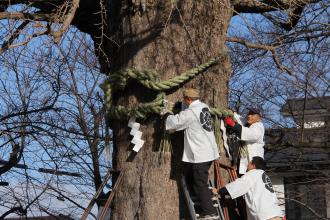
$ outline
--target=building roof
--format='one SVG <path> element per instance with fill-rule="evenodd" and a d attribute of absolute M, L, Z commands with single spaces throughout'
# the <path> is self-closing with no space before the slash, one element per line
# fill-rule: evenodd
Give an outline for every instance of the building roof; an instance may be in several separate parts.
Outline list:
<path fill-rule="evenodd" d="M 290 128 L 292 129 L 270 129 L 266 131 L 266 144 L 265 159 L 267 162 L 267 167 L 271 169 L 280 170 L 285 172 L 289 172 L 304 169 L 317 170 L 328 169 L 330 164 L 330 131 L 324 128 L 300 130 L 302 129 Z"/>
<path fill-rule="evenodd" d="M 284 104 L 281 110 L 281 113 L 285 116 L 302 116 L 303 110 L 305 116 L 322 116 L 320 117 L 326 116 L 330 116 L 330 96 L 327 96 L 323 97 L 318 97 L 310 98 L 290 99 Z"/>

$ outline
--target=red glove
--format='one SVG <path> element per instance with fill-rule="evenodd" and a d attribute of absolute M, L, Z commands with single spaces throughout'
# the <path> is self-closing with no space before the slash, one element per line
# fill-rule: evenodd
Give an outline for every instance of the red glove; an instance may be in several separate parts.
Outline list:
<path fill-rule="evenodd" d="M 231 127 L 232 127 L 236 124 L 235 123 L 231 117 L 229 116 L 227 116 L 224 121 L 225 123 L 226 124 Z"/>

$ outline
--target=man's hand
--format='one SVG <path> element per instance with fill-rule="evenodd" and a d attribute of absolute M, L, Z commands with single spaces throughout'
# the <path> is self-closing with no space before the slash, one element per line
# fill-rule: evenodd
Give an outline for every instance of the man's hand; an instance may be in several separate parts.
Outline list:
<path fill-rule="evenodd" d="M 172 110 L 174 114 L 176 114 L 180 113 L 181 109 L 182 102 L 178 101 L 176 102 L 175 102 Z"/>
<path fill-rule="evenodd" d="M 218 192 L 217 188 L 212 187 L 211 190 L 212 194 L 216 196 L 218 196 Z"/>
<path fill-rule="evenodd" d="M 164 118 L 165 118 L 169 115 L 173 115 L 173 112 L 170 110 L 166 109 L 162 109 L 160 113 L 160 115 Z"/>
<path fill-rule="evenodd" d="M 166 117 L 171 114 L 173 114 L 173 110 L 172 112 L 174 104 L 175 103 L 165 100 L 163 100 L 163 106 L 160 113 L 161 116 L 163 117 L 167 116 Z"/>
<path fill-rule="evenodd" d="M 161 114 L 161 119 L 165 119 L 163 120 L 167 119 L 168 115 L 169 116 L 174 114 L 171 112 L 166 112 L 165 114 Z"/>
<path fill-rule="evenodd" d="M 235 121 L 229 116 L 227 116 L 224 120 L 225 124 L 229 126 L 230 127 L 234 127 L 235 125 Z"/>
<path fill-rule="evenodd" d="M 232 134 L 235 133 L 240 139 L 242 131 L 242 126 L 238 123 L 237 123 L 229 116 L 227 116 L 224 120 L 225 125 L 227 129 L 228 134 Z"/>

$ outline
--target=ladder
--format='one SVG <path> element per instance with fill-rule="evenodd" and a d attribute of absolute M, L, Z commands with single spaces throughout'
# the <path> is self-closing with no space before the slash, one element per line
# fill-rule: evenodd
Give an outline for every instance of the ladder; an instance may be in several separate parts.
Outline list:
<path fill-rule="evenodd" d="M 194 203 L 191 198 L 189 192 L 188 187 L 187 189 L 186 181 L 184 176 L 182 176 L 180 180 L 181 185 L 184 195 L 186 203 L 188 208 L 189 214 L 191 218 L 191 220 L 197 220 L 198 216 L 196 213 L 194 205 Z"/>
<path fill-rule="evenodd" d="M 219 217 L 220 220 L 225 220 L 224 216 L 223 209 L 220 203 L 219 198 L 218 196 L 213 196 L 212 198 L 213 204 L 217 211 L 217 213 Z M 211 180 L 209 178 L 209 185 L 210 191 L 213 187 L 214 189 L 214 186 Z"/>
<path fill-rule="evenodd" d="M 109 169 L 102 183 L 93 197 L 90 202 L 86 209 L 85 209 L 83 214 L 80 220 L 86 220 L 92 209 L 99 197 L 107 183 L 107 182 L 111 176 L 115 173 L 119 174 L 118 175 L 117 180 L 116 178 L 115 185 L 114 183 L 110 194 L 106 201 L 105 205 L 100 214 L 98 220 L 104 220 L 104 219 L 106 215 L 109 210 L 110 205 L 113 199 L 114 195 L 120 184 L 123 176 L 124 175 L 124 171 L 115 171 L 111 169 Z"/>
<path fill-rule="evenodd" d="M 187 186 L 186 181 L 184 176 L 182 176 L 180 180 L 181 185 L 185 199 L 188 209 L 191 220 L 198 220 L 199 215 L 196 212 L 196 207 L 194 207 L 198 205 L 198 203 L 195 199 L 191 197 Z M 216 219 L 221 220 L 225 220 L 220 202 L 218 197 L 213 197 L 212 199 L 213 205 L 215 208 L 219 217 Z M 213 186 L 212 181 L 210 180 L 208 181 L 210 190 Z"/>
<path fill-rule="evenodd" d="M 223 164 L 218 160 L 217 159 L 214 163 L 215 175 L 216 175 L 217 183 L 217 190 L 224 186 L 223 181 L 221 179 L 220 171 L 220 167 L 224 169 L 229 173 L 231 180 L 232 181 L 236 179 L 233 175 L 234 175 L 234 171 L 236 173 L 235 169 L 229 166 Z M 227 207 L 224 207 L 223 210 L 224 216 L 224 220 L 230 220 L 229 211 Z"/>
<path fill-rule="evenodd" d="M 217 160 L 214 162 L 215 174 L 217 178 L 217 184 L 218 190 L 222 187 L 224 187 L 224 185 L 221 179 L 220 172 L 220 168 L 224 169 L 229 174 L 230 178 L 230 183 L 238 178 L 237 172 L 235 168 L 222 163 L 218 160 Z M 237 205 L 238 210 L 241 217 L 239 218 L 244 219 L 246 219 L 247 218 L 245 212 L 246 214 L 245 207 L 245 201 L 241 199 L 239 200 L 236 199 Z M 228 207 L 224 205 L 223 210 L 224 216 L 224 220 L 230 220 L 230 216 Z"/>

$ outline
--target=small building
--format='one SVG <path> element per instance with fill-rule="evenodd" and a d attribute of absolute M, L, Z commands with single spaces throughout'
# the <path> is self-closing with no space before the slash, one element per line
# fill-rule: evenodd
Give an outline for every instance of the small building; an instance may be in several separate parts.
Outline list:
<path fill-rule="evenodd" d="M 296 127 L 276 129 L 270 129 L 266 131 L 266 149 L 265 158 L 267 162 L 268 171 L 272 179 L 274 187 L 277 192 L 286 214 L 287 220 L 311 220 L 323 218 L 330 218 L 330 117 L 330 97 L 322 97 L 320 98 L 291 99 L 282 107 L 281 112 L 283 116 L 292 118 L 296 125 Z"/>

